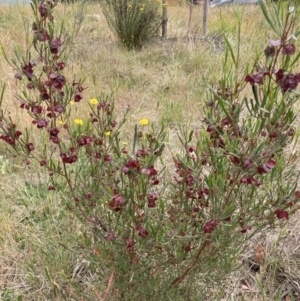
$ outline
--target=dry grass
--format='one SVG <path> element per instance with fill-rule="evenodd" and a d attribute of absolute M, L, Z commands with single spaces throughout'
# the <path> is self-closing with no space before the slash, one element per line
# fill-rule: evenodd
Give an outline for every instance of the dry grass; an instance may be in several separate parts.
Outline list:
<path fill-rule="evenodd" d="M 87 77 L 85 85 L 89 88 L 85 95 L 85 100 L 102 92 L 114 91 L 116 95 L 116 105 L 119 113 L 128 107 L 132 108 L 131 117 L 135 123 L 142 115 L 158 121 L 162 116 L 168 121 L 191 120 L 198 120 L 206 93 L 206 85 L 216 83 L 219 78 L 224 46 L 222 34 L 226 33 L 235 47 L 237 23 L 233 7 L 210 10 L 210 35 L 205 39 L 201 37 L 202 13 L 201 8 L 194 7 L 191 29 L 194 38 L 190 40 L 186 38 L 188 22 L 188 6 L 172 7 L 169 11 L 169 38 L 166 42 L 158 38 L 151 41 L 139 52 L 127 52 L 123 50 L 109 30 L 107 26 L 99 5 L 85 5 L 84 10 L 84 18 L 81 23 L 80 6 L 59 6 L 56 13 L 57 19 L 64 18 L 68 29 L 68 34 L 74 34 L 73 29 L 76 28 L 76 38 L 72 48 L 73 52 L 70 58 L 67 73 L 70 79 Z M 264 37 L 267 28 L 257 6 L 238 7 L 243 15 L 241 51 L 243 65 L 256 56 L 253 48 L 261 52 L 265 43 Z M 13 56 L 13 43 L 18 44 L 22 50 L 26 45 L 26 37 L 24 33 L 21 15 L 29 19 L 30 14 L 28 8 L 20 7 L 18 14 L 12 7 L 0 7 L 1 16 L 4 20 L 0 27 L 0 35 L 1 41 L 9 56 Z M 8 87 L 6 94 L 9 106 L 14 105 L 15 82 L 12 69 L 2 60 L 0 66 L 1 81 L 7 83 Z M 96 78 L 96 86 L 92 80 Z"/>
<path fill-rule="evenodd" d="M 237 20 L 234 15 L 238 12 L 243 15 L 241 30 L 241 70 L 256 58 L 256 52 L 262 53 L 268 34 L 268 30 L 258 6 L 228 7 L 217 8 L 210 11 L 209 35 L 205 38 L 201 37 L 202 25 L 202 7 L 194 7 L 191 29 L 193 39 L 187 39 L 188 13 L 188 6 L 172 6 L 169 10 L 169 40 L 153 39 L 139 52 L 128 52 L 121 48 L 116 39 L 109 31 L 99 5 L 95 4 L 87 4 L 83 7 L 76 5 L 59 5 L 55 15 L 58 20 L 64 18 L 66 22 L 67 33 L 75 37 L 66 75 L 70 80 L 86 77 L 85 85 L 88 89 L 82 102 L 78 107 L 77 117 L 84 118 L 86 103 L 89 99 L 103 92 L 114 92 L 117 112 L 121 114 L 127 107 L 131 108 L 128 123 L 128 131 L 140 118 L 147 117 L 152 122 L 166 121 L 170 128 L 170 144 L 174 145 L 176 134 L 176 122 L 200 124 L 201 113 L 206 96 L 207 84 L 217 83 L 220 75 L 224 46 L 222 34 L 226 34 L 234 47 L 237 46 Z M 17 167 L 1 176 L 0 191 L 1 199 L 0 222 L 0 300 L 15 300 L 20 293 L 24 296 L 23 300 L 60 300 L 60 296 L 54 297 L 56 292 L 64 289 L 59 282 L 59 278 L 78 269 L 78 262 L 66 252 L 65 245 L 72 249 L 72 233 L 74 228 L 80 231 L 74 221 L 61 209 L 59 195 L 52 197 L 47 194 L 42 184 L 32 185 L 24 182 L 24 170 L 19 171 Z M 288 300 L 285 295 L 280 299 L 276 299 L 277 289 L 294 287 L 295 300 L 300 300 L 299 273 L 300 259 L 299 235 L 300 226 L 297 216 L 278 232 L 271 233 L 265 238 L 258 237 L 253 242 L 253 248 L 244 258 L 254 257 L 257 245 L 264 243 L 264 260 L 260 266 L 260 274 L 251 272 L 247 266 L 230 277 L 228 286 L 232 300 Z M 23 51 L 29 41 L 23 27 L 31 20 L 29 7 L 0 6 L 0 41 L 6 50 L 8 57 L 13 58 L 14 43 Z M 19 88 L 13 78 L 14 73 L 11 67 L 1 58 L 0 63 L 0 85 L 6 83 L 5 102 L 14 117 L 16 113 L 20 123 L 27 126 L 30 120 L 16 111 L 18 105 L 14 96 Z M 49 269 L 50 281 L 45 278 L 45 266 Z M 278 284 L 278 273 L 286 278 Z M 71 230 L 62 234 L 60 228 Z M 30 24 L 25 26 L 30 36 Z M 40 271 L 39 275 L 32 271 Z M 259 279 L 255 283 L 253 277 Z"/>
<path fill-rule="evenodd" d="M 257 301 L 255 300 L 267 301 L 271 300 L 278 301 L 295 301 L 300 300 L 300 276 L 299 272 L 300 264 L 300 249 L 299 233 L 300 229 L 299 214 L 298 212 L 289 222 L 280 229 L 273 231 L 269 231 L 267 235 L 258 235 L 253 238 L 249 246 L 239 260 L 243 264 L 242 268 L 230 275 L 227 280 L 228 285 L 227 290 L 227 296 L 233 298 L 232 300 L 243 301 Z"/>

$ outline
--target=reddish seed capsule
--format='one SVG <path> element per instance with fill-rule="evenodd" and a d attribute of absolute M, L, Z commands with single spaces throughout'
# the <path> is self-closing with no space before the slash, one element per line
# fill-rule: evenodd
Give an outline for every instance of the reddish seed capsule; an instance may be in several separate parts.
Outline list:
<path fill-rule="evenodd" d="M 284 219 L 288 220 L 289 219 L 289 215 L 287 211 L 278 209 L 278 210 L 275 211 L 275 213 L 278 219 Z"/>
<path fill-rule="evenodd" d="M 285 55 L 292 55 L 294 54 L 296 49 L 295 50 L 295 45 L 291 44 L 286 44 L 288 45 L 284 45 L 282 49 L 282 54 Z"/>
<path fill-rule="evenodd" d="M 210 220 L 212 221 L 208 221 L 204 226 L 203 229 L 204 233 L 209 234 L 207 233 L 212 233 L 213 230 L 218 226 L 218 222 L 215 220 Z"/>
<path fill-rule="evenodd" d="M 26 144 L 26 147 L 29 152 L 33 151 L 35 148 L 33 144 L 34 143 L 30 143 Z"/>

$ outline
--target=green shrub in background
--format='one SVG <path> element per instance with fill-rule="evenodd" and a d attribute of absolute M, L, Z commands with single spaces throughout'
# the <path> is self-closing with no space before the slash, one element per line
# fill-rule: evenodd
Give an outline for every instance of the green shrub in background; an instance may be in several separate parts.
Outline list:
<path fill-rule="evenodd" d="M 155 0 L 102 0 L 101 3 L 105 17 L 109 26 L 122 44 L 129 49 L 140 49 L 146 41 L 157 33 L 162 21 L 161 11 L 162 9 L 162 5 L 161 1 Z"/>
<path fill-rule="evenodd" d="M 114 103 L 110 96 L 101 95 L 86 102 L 89 112 L 85 117 L 73 108 L 83 100 L 84 85 L 82 81 L 65 78 L 64 71 L 68 64 L 62 26 L 56 33 L 52 14 L 56 3 L 33 0 L 32 6 L 36 20 L 32 27 L 34 40 L 28 56 L 18 55 L 11 65 L 16 72 L 15 77 L 23 87 L 23 92 L 16 96 L 20 103 L 20 110 L 25 110 L 32 121 L 29 127 L 21 130 L 7 109 L 2 105 L 0 117 L 0 137 L 10 149 L 24 158 L 24 164 L 30 165 L 34 161 L 50 175 L 48 191 L 59 190 L 63 192 L 63 200 L 72 213 L 76 213 L 84 233 L 77 236 L 79 249 L 85 253 L 91 277 L 84 282 L 77 281 L 71 272 L 62 279 L 55 275 L 55 282 L 60 281 L 53 289 L 67 300 L 161 300 L 209 300 L 217 300 L 222 297 L 221 285 L 224 276 L 237 267 L 237 258 L 252 235 L 278 226 L 299 208 L 300 192 L 297 187 L 299 172 L 294 166 L 299 154 L 296 150 L 295 104 L 300 98 L 295 91 L 300 81 L 300 74 L 293 71 L 299 58 L 293 41 L 299 33 L 296 29 L 297 12 L 290 2 L 283 4 L 260 3 L 264 14 L 273 31 L 273 35 L 250 71 L 242 72 L 239 68 L 239 50 L 234 51 L 228 41 L 223 64 L 220 68 L 220 81 L 218 86 L 210 88 L 201 125 L 196 130 L 180 124 L 181 151 L 173 156 L 173 164 L 164 165 L 166 129 L 163 124 L 156 125 L 145 117 L 132 131 L 132 139 L 125 144 L 120 131 L 127 118 L 117 118 L 114 114 Z M 74 257 L 77 251 L 70 250 Z M 52 276 L 47 271 L 49 282 Z"/>

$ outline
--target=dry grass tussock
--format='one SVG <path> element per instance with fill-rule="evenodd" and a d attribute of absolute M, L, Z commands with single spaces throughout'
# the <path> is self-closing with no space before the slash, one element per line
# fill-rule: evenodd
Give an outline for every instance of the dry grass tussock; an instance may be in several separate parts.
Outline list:
<path fill-rule="evenodd" d="M 132 127 L 141 118 L 149 118 L 151 122 L 159 122 L 162 118 L 169 126 L 169 142 L 173 151 L 176 146 L 177 122 L 188 123 L 196 127 L 200 124 L 201 112 L 207 94 L 207 84 L 217 84 L 219 78 L 224 51 L 224 42 L 222 36 L 225 32 L 233 46 L 237 46 L 237 13 L 242 14 L 241 35 L 241 71 L 250 62 L 254 61 L 257 52 L 262 53 L 268 34 L 268 29 L 258 6 L 224 7 L 210 10 L 209 27 L 209 35 L 205 38 L 201 37 L 202 25 L 202 7 L 194 7 L 191 28 L 192 38 L 187 39 L 189 6 L 173 6 L 169 10 L 168 40 L 162 40 L 158 37 L 152 40 L 140 51 L 124 51 L 108 28 L 99 4 L 58 5 L 55 16 L 58 20 L 65 19 L 66 34 L 74 37 L 74 43 L 70 45 L 72 50 L 67 67 L 66 76 L 70 79 L 86 78 L 85 86 L 88 87 L 83 100 L 75 110 L 76 117 L 84 119 L 86 115 L 87 101 L 103 92 L 115 94 L 117 114 L 121 114 L 127 107 L 131 109 L 125 131 L 131 132 Z M 24 294 L 24 300 L 51 300 L 60 300 L 53 292 L 62 288 L 58 280 L 68 274 L 72 275 L 82 268 L 65 248 L 76 249 L 72 240 L 73 231 L 80 233 L 80 228 L 75 222 L 60 206 L 60 196 L 50 197 L 42 183 L 31 184 L 30 179 L 24 182 L 24 170 L 3 169 L 0 185 L 1 204 L 0 217 L 0 300 L 14 300 L 18 294 Z M 253 242 L 253 248 L 247 250 L 242 259 L 245 263 L 242 269 L 228 278 L 228 296 L 234 300 L 268 300 L 289 301 L 288 296 L 294 296 L 295 300 L 300 300 L 300 246 L 299 237 L 300 225 L 299 214 L 278 232 L 271 233 L 266 237 L 257 237 Z M 30 41 L 31 15 L 29 7 L 19 6 L 0 6 L 0 41 L 6 50 L 8 58 L 13 58 L 14 46 L 19 47 L 23 52 Z M 7 84 L 4 101 L 14 118 L 15 113 L 21 125 L 28 126 L 29 120 L 17 110 L 18 104 L 14 96 L 19 88 L 14 78 L 14 70 L 1 57 L 0 62 L 0 85 Z M 257 262 L 256 252 L 259 245 L 263 246 L 263 256 L 262 261 Z M 256 272 L 247 262 L 253 257 L 256 262 Z M 48 270 L 49 279 L 45 278 L 45 266 Z M 61 228 L 70 230 L 61 234 Z M 0 162 L 1 167 L 6 163 Z"/>

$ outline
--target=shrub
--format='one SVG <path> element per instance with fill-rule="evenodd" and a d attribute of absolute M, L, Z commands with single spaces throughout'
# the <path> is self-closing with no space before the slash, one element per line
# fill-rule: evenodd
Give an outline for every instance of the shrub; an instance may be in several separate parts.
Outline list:
<path fill-rule="evenodd" d="M 181 153 L 174 154 L 172 167 L 164 165 L 166 131 L 163 124 L 155 125 L 145 118 L 134 127 L 131 144 L 122 143 L 121 128 L 126 121 L 126 111 L 123 118 L 115 118 L 114 113 L 114 103 L 110 96 L 101 95 L 87 102 L 91 113 L 85 118 L 73 114 L 70 100 L 75 104 L 83 100 L 83 81 L 67 80 L 63 74 L 67 64 L 63 38 L 55 32 L 52 13 L 56 3 L 34 0 L 32 6 L 35 14 L 33 47 L 26 58 L 20 55 L 12 66 L 16 71 L 15 77 L 23 84 L 24 90 L 16 97 L 20 102 L 20 109 L 26 111 L 32 120 L 32 127 L 22 132 L 2 106 L 0 117 L 1 139 L 17 154 L 23 156 L 27 165 L 34 160 L 49 174 L 50 180 L 48 190 L 62 190 L 65 204 L 87 228 L 83 236 L 78 238 L 78 243 L 89 256 L 90 267 L 95 279 L 110 278 L 104 295 L 116 300 L 207 300 L 207 294 L 214 294 L 215 300 L 222 295 L 222 291 L 216 292 L 212 287 L 237 266 L 237 258 L 253 234 L 278 226 L 299 208 L 300 191 L 296 188 L 299 175 L 295 165 L 298 153 L 294 154 L 296 138 L 294 121 L 296 117 L 294 106 L 300 96 L 295 91 L 300 80 L 300 75 L 292 70 L 299 58 L 292 38 L 299 33 L 295 29 L 295 10 L 287 5 L 259 4 L 278 40 L 270 39 L 264 51 L 265 63 L 258 58 L 252 70 L 239 79 L 239 52 L 235 53 L 228 41 L 219 85 L 211 88 L 201 127 L 194 131 L 181 124 Z M 91 291 L 88 286 L 84 291 L 76 281 L 69 280 L 75 289 L 62 291 L 64 295 L 83 297 L 87 300 L 94 300 L 103 290 L 103 281 L 96 281 Z M 47 136 L 47 140 L 40 140 L 41 135 Z"/>
<path fill-rule="evenodd" d="M 158 29 L 161 24 L 161 3 L 157 0 L 103 0 L 101 2 L 104 14 L 106 18 L 108 25 L 118 38 L 121 43 L 128 49 L 140 49 L 148 39 L 157 34 Z"/>

